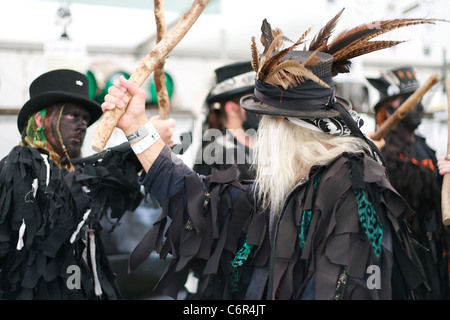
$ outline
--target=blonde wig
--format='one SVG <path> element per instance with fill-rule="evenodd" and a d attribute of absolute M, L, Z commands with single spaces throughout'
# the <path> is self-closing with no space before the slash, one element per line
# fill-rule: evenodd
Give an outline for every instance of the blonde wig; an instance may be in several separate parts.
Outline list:
<path fill-rule="evenodd" d="M 360 138 L 349 136 L 334 136 L 324 133 L 311 130 L 293 123 L 283 118 L 274 116 L 264 115 L 260 121 L 257 137 L 257 141 L 254 152 L 256 173 L 255 186 L 256 197 L 259 203 L 264 209 L 269 208 L 274 214 L 279 214 L 289 193 L 301 179 L 307 179 L 307 174 L 313 165 L 322 163 L 332 159 L 345 152 L 356 153 L 371 152 L 369 145 Z"/>

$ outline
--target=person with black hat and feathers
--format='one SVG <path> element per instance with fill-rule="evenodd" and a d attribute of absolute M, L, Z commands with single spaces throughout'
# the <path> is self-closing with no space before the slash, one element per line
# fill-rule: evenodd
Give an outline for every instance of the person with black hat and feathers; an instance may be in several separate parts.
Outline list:
<path fill-rule="evenodd" d="M 244 62 L 238 62 L 223 66 L 215 70 L 216 78 L 216 84 L 212 87 L 205 100 L 204 109 L 205 118 L 203 128 L 202 148 L 198 153 L 193 170 L 208 177 L 211 173 L 212 168 L 223 170 L 232 165 L 236 165 L 241 179 L 251 179 L 255 176 L 251 169 L 253 142 L 257 127 L 257 119 L 255 114 L 246 112 L 240 105 L 240 98 L 253 92 L 255 73 L 249 60 Z"/>
<path fill-rule="evenodd" d="M 385 145 L 381 150 L 386 162 L 386 169 L 389 179 L 393 186 L 406 200 L 415 213 L 409 220 L 415 240 L 420 243 L 417 252 L 426 274 L 431 289 L 427 294 L 427 299 L 450 299 L 449 284 L 449 260 L 448 253 L 450 242 L 448 229 L 443 225 L 441 209 L 441 197 L 442 177 L 438 171 L 439 167 L 435 151 L 417 131 L 424 115 L 424 107 L 421 101 L 409 112 L 385 138 Z M 371 85 L 379 91 L 380 96 L 379 100 L 374 106 L 376 126 L 381 126 L 396 110 L 412 94 L 418 89 L 420 85 L 416 75 L 416 70 L 410 66 L 382 71 L 380 78 L 367 78 Z"/>
<path fill-rule="evenodd" d="M 138 174 L 143 168 L 127 143 L 82 159 L 81 149 L 87 129 L 103 114 L 100 105 L 89 97 L 89 86 L 87 76 L 74 70 L 60 69 L 43 73 L 32 82 L 29 89 L 30 97 L 20 110 L 17 121 L 22 140 L 0 163 L 0 299 L 12 300 L 51 299 L 120 299 L 121 295 L 102 244 L 100 220 L 105 217 L 111 221 L 111 230 L 116 226 L 124 213 L 135 209 L 143 198 L 138 181 Z"/>
<path fill-rule="evenodd" d="M 350 58 L 399 43 L 390 41 L 368 41 L 391 30 L 416 24 L 435 22 L 427 19 L 400 19 L 374 22 L 344 32 L 329 42 L 330 36 L 342 11 L 317 34 L 308 47 L 304 42 L 307 32 L 291 46 L 284 48 L 283 43 L 290 40 L 278 29 L 272 29 L 267 20 L 263 21 L 261 41 L 265 51 L 260 55 L 253 37 L 252 42 L 252 65 L 257 75 L 253 94 L 241 99 L 242 108 L 261 115 L 255 147 L 256 175 L 254 183 L 239 180 L 233 167 L 208 177 L 199 176 L 180 161 L 160 139 L 131 143 L 146 173 L 139 181 L 163 205 L 162 215 L 132 253 L 129 262 L 130 270 L 134 270 L 154 250 L 164 257 L 171 255 L 169 266 L 154 290 L 175 298 L 191 270 L 204 274 L 198 295 L 211 299 L 417 299 L 428 286 L 415 254 L 405 221 L 412 213 L 407 204 L 387 180 L 380 152 L 360 130 L 362 122 L 347 100 L 335 96 L 333 75 L 349 71 Z M 143 91 L 125 79 L 120 77 L 111 88 L 102 105 L 104 111 L 121 106 L 126 90 L 132 97 L 117 126 L 130 135 L 148 122 L 142 101 Z M 305 51 L 293 50 L 303 44 Z"/>

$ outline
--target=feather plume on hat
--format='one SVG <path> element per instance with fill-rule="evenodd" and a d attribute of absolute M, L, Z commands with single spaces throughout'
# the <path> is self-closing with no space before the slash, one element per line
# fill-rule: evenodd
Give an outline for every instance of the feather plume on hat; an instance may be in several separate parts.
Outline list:
<path fill-rule="evenodd" d="M 314 64 L 320 60 L 315 53 L 320 52 L 329 54 L 333 57 L 332 76 L 342 73 L 348 73 L 351 65 L 350 59 L 372 52 L 392 47 L 405 41 L 397 41 L 371 40 L 383 34 L 399 28 L 422 24 L 433 24 L 437 21 L 447 21 L 440 19 L 408 18 L 403 19 L 381 20 L 370 22 L 342 32 L 329 42 L 332 34 L 344 9 L 338 13 L 315 36 L 306 50 L 306 44 L 304 50 L 315 52 L 303 63 L 291 60 L 281 60 L 286 54 L 305 42 L 306 37 L 312 28 L 307 29 L 299 39 L 289 47 L 282 49 L 285 41 L 292 42 L 278 28 L 273 30 L 268 22 L 264 20 L 261 29 L 261 42 L 264 47 L 264 53 L 259 56 L 254 37 L 252 37 L 251 51 L 252 55 L 252 66 L 257 74 L 257 78 L 267 83 L 277 86 L 282 86 L 285 90 L 300 84 L 306 80 L 311 80 L 327 88 L 329 85 L 325 83 L 306 67 Z"/>

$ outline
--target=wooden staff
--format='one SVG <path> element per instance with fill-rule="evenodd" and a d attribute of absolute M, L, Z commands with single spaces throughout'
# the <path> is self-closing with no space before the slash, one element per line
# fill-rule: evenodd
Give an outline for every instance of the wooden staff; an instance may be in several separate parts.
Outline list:
<path fill-rule="evenodd" d="M 195 0 L 188 12 L 182 16 L 172 31 L 165 37 L 155 45 L 155 46 L 144 58 L 140 63 L 129 79 L 131 81 L 141 87 L 143 83 L 159 64 L 161 60 L 165 58 L 172 49 L 178 44 L 188 31 L 203 11 L 206 6 L 209 2 L 209 0 Z M 93 136 L 92 147 L 94 151 L 101 152 L 104 148 L 120 118 L 124 113 L 127 106 L 123 108 L 116 108 L 105 112 Z"/>
<path fill-rule="evenodd" d="M 450 174 L 445 174 L 443 178 L 443 182 L 442 186 L 441 197 L 442 216 L 443 224 L 447 226 L 450 225 Z M 450 107 L 450 78 L 447 78 L 445 83 L 448 102 L 447 107 L 448 111 Z M 450 117 L 448 114 L 448 126 L 447 155 L 450 154 Z"/>
<path fill-rule="evenodd" d="M 429 77 L 425 83 L 417 89 L 414 93 L 409 96 L 407 100 L 402 103 L 397 109 L 380 127 L 373 135 L 372 140 L 380 140 L 384 138 L 412 109 L 415 106 L 420 102 L 422 98 L 435 84 L 439 82 L 440 78 L 437 74 L 434 74 Z"/>
<path fill-rule="evenodd" d="M 159 111 L 159 115 L 161 119 L 168 119 L 169 114 L 170 110 L 170 102 L 168 92 L 166 87 L 164 69 L 165 61 L 164 57 L 156 68 L 154 72 L 154 80 L 157 97 Z M 154 11 L 157 30 L 157 36 L 156 43 L 157 43 L 166 36 L 167 29 L 164 17 L 164 0 L 154 0 Z"/>

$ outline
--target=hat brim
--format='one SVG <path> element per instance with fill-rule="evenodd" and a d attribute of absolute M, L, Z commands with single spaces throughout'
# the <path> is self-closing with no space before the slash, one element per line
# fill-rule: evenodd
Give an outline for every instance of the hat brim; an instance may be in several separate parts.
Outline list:
<path fill-rule="evenodd" d="M 380 99 L 374 106 L 374 111 L 377 112 L 380 107 L 388 101 L 396 99 L 399 97 L 404 96 L 408 96 L 415 92 L 416 90 L 417 89 L 413 89 L 406 91 L 390 96 L 385 96 L 385 97 Z"/>
<path fill-rule="evenodd" d="M 19 131 L 21 133 L 27 123 L 30 116 L 39 111 L 52 104 L 59 103 L 70 102 L 74 102 L 81 103 L 91 115 L 91 120 L 88 125 L 89 126 L 91 125 L 101 117 L 103 113 L 100 104 L 89 98 L 84 97 L 76 94 L 71 94 L 66 92 L 54 91 L 49 91 L 27 101 L 22 108 L 19 113 L 17 123 Z"/>
<path fill-rule="evenodd" d="M 301 110 L 294 110 L 291 108 L 276 108 L 267 104 L 263 102 L 257 102 L 253 100 L 252 95 L 248 95 L 241 98 L 240 103 L 243 108 L 247 111 L 256 113 L 260 114 L 264 114 L 276 116 L 291 117 L 295 117 L 308 119 L 317 118 L 330 118 L 339 116 L 340 114 L 337 110 L 324 107 L 323 109 Z M 352 109 L 350 102 L 340 97 L 336 97 L 336 102 L 342 105 L 345 109 L 350 110 Z"/>
<path fill-rule="evenodd" d="M 373 109 L 376 113 L 380 107 L 385 103 L 390 100 L 392 100 L 404 95 L 409 95 L 415 92 L 420 86 L 418 82 L 414 82 L 410 85 L 404 86 L 397 86 L 399 91 L 397 93 L 390 95 L 388 93 L 389 82 L 387 80 L 380 78 L 366 78 L 369 83 L 379 92 L 380 96 L 379 101 L 374 105 Z"/>
<path fill-rule="evenodd" d="M 242 94 L 249 93 L 253 92 L 254 89 L 254 85 L 251 86 L 243 87 L 231 90 L 218 94 L 214 95 L 210 93 L 206 98 L 206 103 L 210 104 L 212 103 L 225 101 L 231 98 Z"/>

